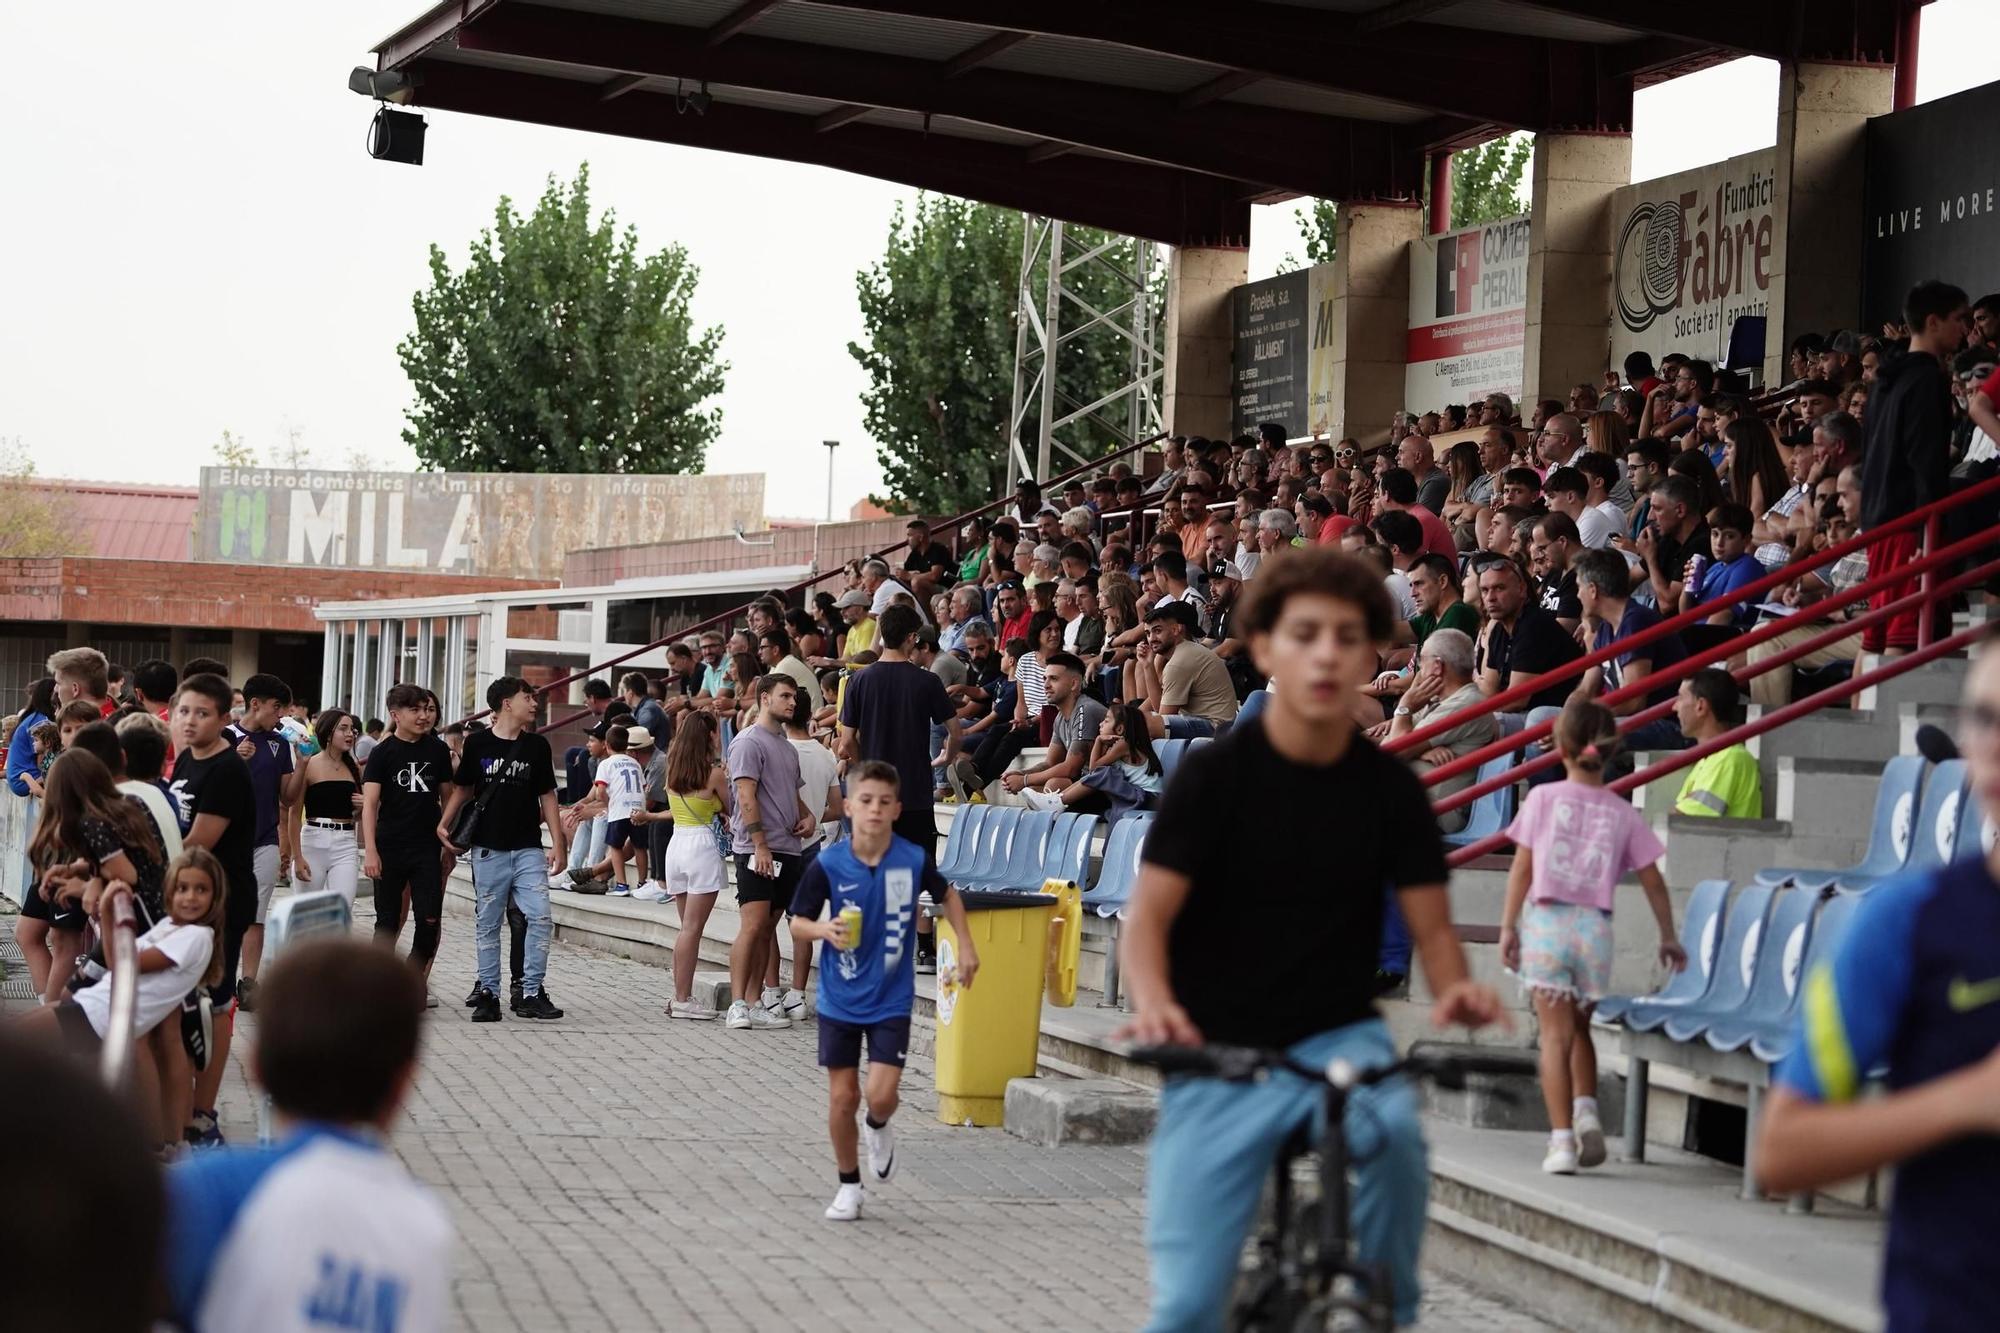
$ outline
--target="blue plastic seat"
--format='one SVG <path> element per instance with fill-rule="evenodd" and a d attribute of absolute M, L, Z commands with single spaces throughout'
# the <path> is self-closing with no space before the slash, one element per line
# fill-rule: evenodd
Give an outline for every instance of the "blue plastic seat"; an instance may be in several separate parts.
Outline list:
<path fill-rule="evenodd" d="M 1699 1002 L 1653 1003 L 1643 999 L 1632 1002 L 1622 1017 L 1627 1028 L 1636 1031 L 1651 1031 L 1663 1027 L 1669 1019 L 1697 1012 L 1712 1015 L 1734 1011 L 1748 991 L 1752 969 L 1775 888 L 1769 885 L 1751 884 L 1741 889 L 1727 909 L 1722 936 L 1709 985 Z"/>
<path fill-rule="evenodd" d="M 1772 867 L 1757 874 L 1757 882 L 1774 885 L 1789 883 L 1809 891 L 1818 891 L 1837 883 L 1847 886 L 1867 886 L 1900 870 L 1908 859 L 1914 842 L 1918 805 L 1925 783 L 1926 761 L 1918 755 L 1892 757 L 1883 769 L 1875 805 L 1868 847 L 1861 861 L 1842 870 L 1807 867 Z"/>
<path fill-rule="evenodd" d="M 1042 869 L 1042 880 L 1055 879 L 1083 884 L 1087 882 L 1087 873 L 1091 847 L 1100 818 L 1094 814 L 1072 814 L 1058 817 L 1058 835 L 1052 833 Z M 1071 821 L 1065 828 L 1062 823 L 1065 817 Z"/>
<path fill-rule="evenodd" d="M 962 887 L 972 888 L 986 886 L 1003 874 L 1010 854 L 1015 827 L 1026 810 L 1018 806 L 991 807 L 969 860 L 951 882 Z"/>
<path fill-rule="evenodd" d="M 1860 906 L 1860 899 L 1853 895 L 1836 895 L 1821 907 L 1809 948 L 1800 970 L 1800 989 L 1818 966 L 1831 960 L 1836 956 Z M 1774 1064 L 1788 1054 L 1797 1039 L 1797 1020 L 1794 1012 L 1775 1022 L 1761 1025 L 1750 1034 L 1749 1045 L 1751 1051 L 1758 1059 Z M 1872 1078 L 1875 1071 L 1867 1071 Z"/>
<path fill-rule="evenodd" d="M 1511 783 L 1476 799 L 1471 806 L 1467 824 L 1462 831 L 1443 835 L 1443 841 L 1450 846 L 1463 847 L 1505 830 L 1514 818 L 1518 784 Z M 1520 754 L 1516 751 L 1487 760 L 1476 771 L 1475 785 L 1506 774 L 1515 764 Z"/>
<path fill-rule="evenodd" d="M 1984 858 L 1990 851 L 2000 830 L 1984 812 L 1980 804 L 1969 790 L 1962 806 L 1952 861 Z"/>
<path fill-rule="evenodd" d="M 1918 814 L 1909 859 L 1904 868 L 1914 870 L 1940 867 L 1949 863 L 1954 854 L 1962 815 L 1973 805 L 1969 800 L 1969 775 L 1964 759 L 1952 759 L 1936 765 L 1927 781 Z M 1841 887 L 1859 889 L 1843 880 Z"/>
<path fill-rule="evenodd" d="M 1154 743 L 1154 751 L 1161 764 L 1163 781 L 1171 779 L 1180 760 L 1190 742 L 1184 739 L 1167 739 Z"/>
<path fill-rule="evenodd" d="M 1114 825 L 1107 840 L 1097 881 L 1082 897 L 1083 903 L 1095 909 L 1102 918 L 1116 915 L 1128 902 L 1135 883 L 1144 842 L 1154 816 L 1149 812 L 1134 812 L 1123 817 Z"/>
<path fill-rule="evenodd" d="M 993 807 L 983 804 L 958 806 L 944 848 L 937 858 L 937 871 L 949 883 L 971 864 L 974 848 L 978 845 L 982 828 Z"/>
<path fill-rule="evenodd" d="M 1741 1014 L 1764 968 L 1781 965 L 1786 932 L 1801 912 L 1808 916 L 1818 896 L 1801 890 L 1773 890 L 1770 908 L 1735 952 L 1725 948 L 1715 984 L 1703 1002 L 1670 1012 L 1660 1027 L 1674 1041 L 1690 1042 L 1702 1037 L 1713 1024 Z"/>
<path fill-rule="evenodd" d="M 1265 687 L 1250 692 L 1242 702 L 1234 725 L 1240 725 L 1247 722 L 1262 712 L 1268 706 L 1270 699 L 1270 691 Z"/>
<path fill-rule="evenodd" d="M 1057 812 L 1029 810 L 1023 814 L 1017 826 L 1008 858 L 999 879 L 987 887 L 1003 889 L 1039 888 L 1042 880 L 1041 867 L 1051 845 L 1058 816 Z"/>
<path fill-rule="evenodd" d="M 1788 1022 L 1795 1006 L 1804 962 L 1812 935 L 1818 896 L 1794 889 L 1779 894 L 1765 931 L 1752 985 L 1741 1006 L 1734 1013 L 1722 1015 L 1709 1024 L 1703 1036 L 1711 1047 L 1724 1053 L 1741 1049 L 1761 1030 Z"/>
<path fill-rule="evenodd" d="M 1725 878 L 1700 882 L 1690 894 L 1679 937 L 1688 959 L 1687 966 L 1669 977 L 1667 983 L 1658 992 L 1645 996 L 1608 996 L 1599 1001 L 1592 1016 L 1596 1022 L 1616 1024 L 1635 1003 L 1678 1006 L 1694 1003 L 1704 996 L 1713 980 L 1730 884 Z"/>

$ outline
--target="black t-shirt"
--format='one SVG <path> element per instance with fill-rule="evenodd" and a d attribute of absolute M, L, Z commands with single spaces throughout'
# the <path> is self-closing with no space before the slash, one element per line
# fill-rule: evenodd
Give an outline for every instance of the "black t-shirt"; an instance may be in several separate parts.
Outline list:
<path fill-rule="evenodd" d="M 941 543 L 933 541 L 920 551 L 912 547 L 902 565 L 904 573 L 915 575 L 935 569 L 956 573 L 958 563 Z"/>
<path fill-rule="evenodd" d="M 840 723 L 859 732 L 858 754 L 862 760 L 879 759 L 894 765 L 901 776 L 901 799 L 905 812 L 927 811 L 933 807 L 931 725 L 945 723 L 955 712 L 942 681 L 931 671 L 911 662 L 878 662 L 851 677 L 842 693 Z"/>
<path fill-rule="evenodd" d="M 1662 531 L 1657 535 L 1655 555 L 1657 566 L 1668 582 L 1682 581 L 1687 561 L 1696 555 L 1712 560 L 1713 556 L 1708 527 L 1705 522 L 1698 522 L 1684 543 Z M 1669 608 L 1669 614 L 1678 608 Z"/>
<path fill-rule="evenodd" d="M 376 847 L 380 851 L 440 853 L 437 834 L 445 785 L 452 781 L 453 762 L 449 747 L 434 734 L 425 734 L 415 742 L 405 742 L 391 732 L 373 748 L 363 772 L 363 784 L 377 784 L 380 790 L 376 821 Z"/>
<path fill-rule="evenodd" d="M 1583 655 L 1580 645 L 1547 611 L 1531 606 L 1524 607 L 1511 632 L 1503 624 L 1495 623 L 1489 635 L 1485 654 L 1475 654 L 1475 670 L 1493 668 L 1500 673 L 1502 690 L 1508 688 L 1509 673 L 1518 673 L 1524 680 L 1550 671 Z M 1521 711 L 1542 706 L 1561 707 L 1575 687 L 1575 677 L 1556 683 L 1534 694 L 1526 703 L 1515 706 Z"/>
<path fill-rule="evenodd" d="M 161 855 L 140 842 L 126 841 L 107 821 L 86 814 L 78 822 L 88 858 L 98 866 L 122 852 L 131 861 L 138 879 L 132 886 L 150 919 L 156 922 L 164 918 L 162 887 L 164 863 Z M 124 798 L 139 811 L 149 826 L 154 822 L 142 799 L 127 794 Z"/>
<path fill-rule="evenodd" d="M 1340 761 L 1326 768 L 1293 763 L 1271 747 L 1261 716 L 1184 755 L 1145 843 L 1143 860 L 1189 877 L 1191 888 L 1168 941 L 1171 983 L 1178 1000 L 1208 1041 L 1276 1048 L 1372 1016 L 1387 886 L 1444 885 L 1447 873 L 1440 834 L 1427 797 L 1409 767 L 1357 733 Z M 1290 839 L 1238 836 L 1253 799 L 1258 827 L 1314 830 L 1313 846 L 1340 849 L 1337 856 L 1316 854 Z"/>
<path fill-rule="evenodd" d="M 176 803 L 183 833 L 190 833 L 199 816 L 210 813 L 228 822 L 213 851 L 228 878 L 226 918 L 232 928 L 243 929 L 254 922 L 258 893 L 254 866 L 258 813 L 249 765 L 236 754 L 233 744 L 225 740 L 224 747 L 208 759 L 197 759 L 191 749 L 182 749 L 176 758 L 170 792 Z"/>
<path fill-rule="evenodd" d="M 545 737 L 526 732 L 509 741 L 485 730 L 465 736 L 462 754 L 453 781 L 471 790 L 466 799 L 479 800 L 490 784 L 498 784 L 480 817 L 474 843 L 486 849 L 509 851 L 540 847 L 539 797 L 556 789 L 551 749 Z"/>
<path fill-rule="evenodd" d="M 1545 578 L 1539 582 L 1539 603 L 1542 609 L 1561 619 L 1579 620 L 1582 616 L 1577 585 L 1577 574 L 1573 568 L 1564 571 L 1552 580 Z"/>

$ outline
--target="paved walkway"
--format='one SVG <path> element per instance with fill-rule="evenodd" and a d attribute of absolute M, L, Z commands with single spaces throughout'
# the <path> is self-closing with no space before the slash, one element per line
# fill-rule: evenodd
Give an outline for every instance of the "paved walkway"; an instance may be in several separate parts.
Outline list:
<path fill-rule="evenodd" d="M 861 1224 L 831 1225 L 819 1217 L 835 1183 L 824 1127 L 825 1101 L 811 1026 L 764 1034 L 664 1019 L 664 970 L 558 943 L 548 983 L 564 1020 L 473 1025 L 460 1004 L 473 976 L 470 922 L 448 916 L 421 1078 L 394 1146 L 410 1168 L 444 1195 L 459 1225 L 452 1326 L 480 1333 L 673 1329 L 1133 1329 L 1145 1311 L 1143 1150 L 1119 1147 L 1042 1149 L 995 1130 L 965 1130 L 936 1123 L 931 1062 L 913 1058 L 906 1076 L 896 1180 L 873 1189 Z M 1550 1326 L 1464 1287 L 1441 1280 L 1431 1286 L 1424 1327 L 1455 1332 L 1538 1333 Z M 223 1125 L 231 1139 L 250 1139 L 255 1127 L 239 1058 L 224 1096 Z"/>

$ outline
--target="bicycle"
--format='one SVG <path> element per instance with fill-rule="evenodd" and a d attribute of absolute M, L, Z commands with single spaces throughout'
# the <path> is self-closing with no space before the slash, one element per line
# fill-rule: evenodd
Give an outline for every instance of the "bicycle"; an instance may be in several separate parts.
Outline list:
<path fill-rule="evenodd" d="M 1361 1330 L 1389 1333 L 1394 1327 L 1391 1279 L 1384 1265 L 1359 1262 L 1351 1250 L 1348 1170 L 1351 1163 L 1343 1117 L 1353 1091 L 1405 1075 L 1427 1080 L 1446 1090 L 1464 1089 L 1469 1074 L 1517 1074 L 1524 1068 L 1517 1057 L 1435 1054 L 1416 1050 L 1394 1063 L 1365 1069 L 1339 1058 L 1320 1068 L 1296 1060 L 1284 1051 L 1213 1045 L 1204 1047 L 1154 1046 L 1134 1048 L 1128 1057 L 1169 1074 L 1202 1075 L 1242 1083 L 1281 1072 L 1324 1084 L 1326 1132 L 1316 1150 L 1318 1198 L 1296 1199 L 1292 1167 L 1297 1158 L 1314 1153 L 1309 1126 L 1301 1128 L 1278 1155 L 1264 1219 L 1249 1246 L 1231 1303 L 1228 1326 L 1235 1333 L 1303 1333 L 1307 1330 Z"/>

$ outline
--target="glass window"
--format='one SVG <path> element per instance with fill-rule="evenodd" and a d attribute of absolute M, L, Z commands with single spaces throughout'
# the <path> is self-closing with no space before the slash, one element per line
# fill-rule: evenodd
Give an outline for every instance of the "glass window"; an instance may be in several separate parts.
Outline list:
<path fill-rule="evenodd" d="M 441 701 L 448 703 L 448 678 L 447 655 L 454 624 L 453 618 L 432 618 L 426 622 L 428 637 L 427 655 L 428 673 L 424 679 L 427 686 L 439 694 Z"/>
<path fill-rule="evenodd" d="M 506 639 L 523 639 L 587 646 L 591 638 L 590 611 L 588 604 L 579 602 L 563 603 L 550 602 L 530 605 L 511 605 L 506 608 Z"/>

